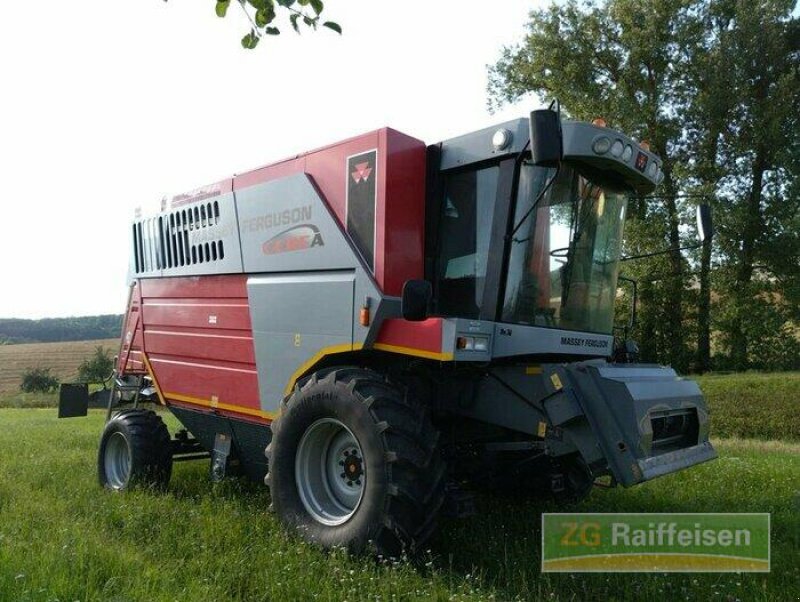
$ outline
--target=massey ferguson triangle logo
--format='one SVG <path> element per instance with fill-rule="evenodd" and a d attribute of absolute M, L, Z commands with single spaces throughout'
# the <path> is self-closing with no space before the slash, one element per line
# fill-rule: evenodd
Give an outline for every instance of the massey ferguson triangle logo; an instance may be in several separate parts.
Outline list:
<path fill-rule="evenodd" d="M 370 167 L 368 162 L 362 162 L 354 166 L 355 168 L 351 175 L 355 183 L 366 182 L 371 174 L 373 169 Z"/>

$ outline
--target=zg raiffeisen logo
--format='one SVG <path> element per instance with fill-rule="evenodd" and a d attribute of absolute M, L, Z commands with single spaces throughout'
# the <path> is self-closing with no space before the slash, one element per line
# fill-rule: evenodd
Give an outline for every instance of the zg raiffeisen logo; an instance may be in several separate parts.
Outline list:
<path fill-rule="evenodd" d="M 542 515 L 542 572 L 770 572 L 770 514 L 575 514 L 547 513 Z"/>

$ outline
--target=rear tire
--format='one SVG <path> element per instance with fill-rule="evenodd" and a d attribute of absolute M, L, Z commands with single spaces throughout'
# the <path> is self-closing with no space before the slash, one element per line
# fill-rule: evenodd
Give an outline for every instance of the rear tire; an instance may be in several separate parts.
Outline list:
<path fill-rule="evenodd" d="M 444 498 L 445 466 L 438 449 L 438 435 L 424 408 L 410 401 L 381 375 L 373 371 L 357 368 L 335 368 L 314 373 L 285 400 L 280 415 L 272 424 L 272 439 L 266 451 L 270 469 L 264 482 L 270 487 L 273 508 L 282 524 L 289 530 L 299 532 L 303 538 L 327 548 L 342 546 L 356 553 L 368 551 L 389 557 L 418 552 L 435 529 L 438 514 Z"/>
<path fill-rule="evenodd" d="M 172 469 L 172 458 L 170 436 L 166 426 L 160 417 L 154 412 L 149 410 L 132 409 L 119 412 L 107 423 L 101 438 L 98 456 L 98 476 L 100 484 L 105 488 L 120 491 L 135 486 L 163 488 L 168 484 Z"/>

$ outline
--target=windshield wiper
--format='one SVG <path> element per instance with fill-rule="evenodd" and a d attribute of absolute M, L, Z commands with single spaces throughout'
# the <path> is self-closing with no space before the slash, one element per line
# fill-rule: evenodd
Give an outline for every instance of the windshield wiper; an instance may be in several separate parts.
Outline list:
<path fill-rule="evenodd" d="M 513 240 L 515 234 L 531 214 L 559 175 L 561 164 L 559 163 L 556 167 L 555 172 L 536 197 L 531 206 L 517 223 L 511 232 L 506 238 L 506 240 Z"/>

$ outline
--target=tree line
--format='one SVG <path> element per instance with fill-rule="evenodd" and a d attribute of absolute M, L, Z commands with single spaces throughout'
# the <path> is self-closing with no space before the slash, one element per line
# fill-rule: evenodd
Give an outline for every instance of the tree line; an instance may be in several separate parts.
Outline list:
<path fill-rule="evenodd" d="M 117 314 L 92 316 L 61 318 L 50 318 L 37 320 L 19 319 L 0 319 L 0 344 L 47 342 L 74 341 L 119 338 L 122 326 L 122 314 Z"/>
<path fill-rule="evenodd" d="M 570 116 L 586 121 L 602 116 L 611 126 L 648 143 L 663 160 L 664 181 L 654 194 L 634 199 L 626 223 L 626 254 L 640 254 L 685 246 L 696 233 L 686 226 L 696 203 L 709 203 L 713 208 L 716 233 L 713 243 L 689 254 L 677 252 L 623 264 L 623 273 L 640 281 L 640 314 L 635 334 L 644 360 L 669 363 L 682 370 L 800 369 L 800 121 L 800 28 L 794 0 L 609 0 L 601 3 L 570 0 L 531 12 L 523 43 L 506 47 L 496 64 L 490 67 L 489 104 L 495 107 L 533 93 L 543 100 L 558 98 Z"/>

